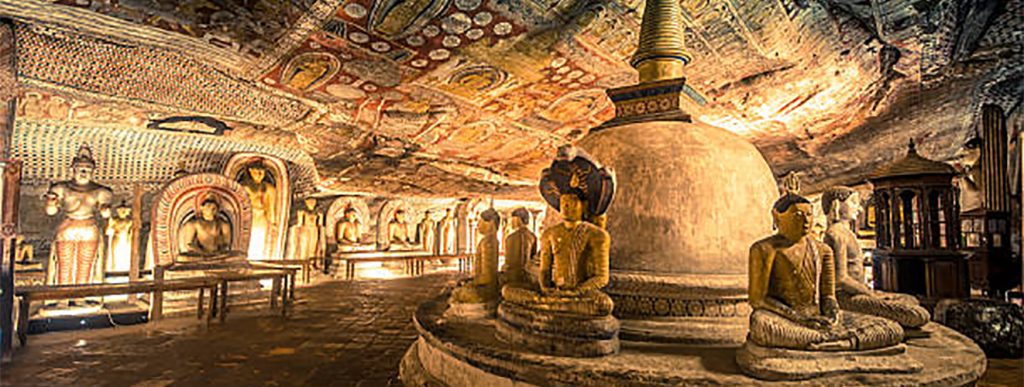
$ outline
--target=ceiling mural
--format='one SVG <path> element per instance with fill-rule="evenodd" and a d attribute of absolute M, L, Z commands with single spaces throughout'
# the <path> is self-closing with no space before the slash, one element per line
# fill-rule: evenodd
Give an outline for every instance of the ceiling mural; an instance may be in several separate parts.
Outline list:
<path fill-rule="evenodd" d="M 560 144 L 572 143 L 615 114 L 604 90 L 634 84 L 638 75 L 627 63 L 636 48 L 644 0 L 337 0 L 333 2 L 298 0 L 168 1 L 162 0 L 59 0 L 53 6 L 72 7 L 203 40 L 268 64 L 242 79 L 225 76 L 214 61 L 191 60 L 141 44 L 119 48 L 96 37 L 27 29 L 19 41 L 26 56 L 20 73 L 38 93 L 26 95 L 18 115 L 85 123 L 113 122 L 137 127 L 172 116 L 175 108 L 189 116 L 212 117 L 256 139 L 284 138 L 312 157 L 323 179 L 320 188 L 342 191 L 363 190 L 433 196 L 457 194 L 526 195 Z M 879 2 L 847 0 L 682 0 L 685 45 L 694 58 L 686 70 L 685 108 L 693 117 L 747 137 L 762 151 L 777 175 L 798 169 L 808 181 L 854 183 L 876 165 L 903 155 L 896 145 L 916 137 L 925 149 L 952 149 L 970 135 L 979 101 L 989 98 L 1009 107 L 1019 105 L 1023 50 L 1020 46 L 1022 0 L 957 6 L 945 0 L 898 0 Z M 329 5 L 312 29 L 299 26 L 303 15 Z M 134 69 L 116 82 L 96 83 L 92 79 L 111 79 L 111 71 L 125 72 Z M 284 35 L 300 37 L 294 43 L 274 45 Z"/>

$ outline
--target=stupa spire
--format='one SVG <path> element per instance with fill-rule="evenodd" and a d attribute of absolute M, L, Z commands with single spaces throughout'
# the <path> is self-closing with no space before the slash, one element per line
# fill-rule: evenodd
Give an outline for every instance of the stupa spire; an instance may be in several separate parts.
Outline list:
<path fill-rule="evenodd" d="M 684 46 L 683 39 L 682 9 L 678 0 L 646 0 L 645 9 L 642 22 L 639 45 L 630 62 L 631 66 L 638 70 L 641 83 L 646 83 L 683 77 L 683 68 L 691 59 Z"/>

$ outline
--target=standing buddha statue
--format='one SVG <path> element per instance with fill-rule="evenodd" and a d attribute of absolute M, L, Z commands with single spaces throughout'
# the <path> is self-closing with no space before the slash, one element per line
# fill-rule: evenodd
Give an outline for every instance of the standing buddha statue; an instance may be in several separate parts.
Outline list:
<path fill-rule="evenodd" d="M 131 216 L 131 207 L 123 201 L 114 211 L 113 217 L 108 221 L 105 234 L 107 237 L 108 245 L 107 270 L 117 272 L 126 272 L 130 270 L 132 255 L 133 222 Z"/>
<path fill-rule="evenodd" d="M 862 253 L 855 234 L 851 228 L 861 210 L 859 195 L 855 190 L 844 186 L 835 186 L 825 191 L 822 197 L 822 206 L 829 220 L 829 225 L 824 237 L 824 242 L 831 247 L 834 254 L 836 273 L 836 295 L 841 309 L 882 317 L 896 322 L 905 328 L 918 328 L 930 321 L 930 315 L 913 296 L 891 293 L 876 292 L 865 285 L 865 278 Z"/>
<path fill-rule="evenodd" d="M 436 235 L 434 222 L 431 218 L 431 211 L 424 211 L 424 217 L 419 224 L 417 229 L 418 241 L 421 245 L 422 250 L 433 253 L 435 252 L 436 240 Z"/>
<path fill-rule="evenodd" d="M 290 234 L 291 238 L 287 255 L 289 259 L 302 260 L 322 256 L 323 252 L 324 234 L 320 214 L 317 213 L 316 208 L 317 202 L 315 198 L 308 197 L 303 201 L 304 207 L 298 210 L 296 216 L 297 220 L 295 225 L 291 227 Z"/>
<path fill-rule="evenodd" d="M 609 255 L 611 236 L 595 223 L 601 223 L 614 193 L 614 179 L 609 172 L 584 156 L 560 152 L 564 156 L 557 159 L 543 172 L 540 187 L 543 198 L 561 213 L 563 222 L 545 229 L 540 239 L 540 270 L 537 288 L 528 283 L 510 283 L 502 288 L 502 301 L 498 310 L 498 336 L 524 349 L 552 355 L 580 357 L 601 356 L 619 352 L 618 321 L 612 315 L 613 301 L 602 289 L 609 283 Z"/>
<path fill-rule="evenodd" d="M 101 218 L 109 218 L 111 214 L 110 207 L 113 197 L 112 189 L 96 183 L 92 180 L 96 165 L 88 146 L 82 145 L 73 159 L 71 167 L 73 179 L 52 184 L 44 197 L 46 215 L 54 216 L 63 210 L 64 218 L 57 227 L 51 263 L 49 270 L 54 283 L 61 285 L 92 283 L 97 279 L 93 277 L 94 266 L 98 258 L 101 232 L 98 226 L 97 215 Z"/>
<path fill-rule="evenodd" d="M 441 255 L 454 253 L 455 249 L 455 220 L 452 215 L 452 211 L 450 208 L 445 210 L 445 215 L 440 222 L 439 228 L 440 232 L 440 250 Z"/>
<path fill-rule="evenodd" d="M 279 220 L 276 200 L 277 194 L 275 185 L 267 180 L 267 168 L 258 162 L 247 166 L 248 177 L 241 182 L 251 201 L 252 215 L 251 234 L 248 252 L 248 259 L 270 259 L 270 252 L 276 238 L 275 231 Z"/>

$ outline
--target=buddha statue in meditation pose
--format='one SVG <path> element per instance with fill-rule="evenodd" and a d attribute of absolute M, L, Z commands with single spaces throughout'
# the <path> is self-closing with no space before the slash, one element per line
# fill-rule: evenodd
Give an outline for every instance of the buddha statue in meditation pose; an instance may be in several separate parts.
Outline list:
<path fill-rule="evenodd" d="M 806 198 L 793 194 L 787 194 L 778 200 L 773 208 L 773 216 L 779 229 L 778 233 L 755 243 L 750 249 L 749 266 L 749 301 L 753 311 L 750 317 L 749 339 L 760 346 L 816 351 L 827 350 L 862 350 L 879 348 L 899 344 L 904 333 L 898 324 L 881 318 L 855 313 L 841 313 L 835 294 L 834 260 L 831 248 L 809 236 L 813 221 L 812 205 Z"/>
<path fill-rule="evenodd" d="M 337 224 L 335 235 L 338 244 L 343 245 L 355 245 L 359 243 L 361 233 L 360 226 L 360 222 L 357 215 L 357 209 L 349 207 L 344 210 L 344 217 L 342 221 Z"/>
<path fill-rule="evenodd" d="M 831 247 L 834 255 L 836 274 L 836 295 L 841 309 L 882 317 L 896 322 L 906 328 L 915 328 L 923 326 L 930 320 L 930 315 L 913 296 L 872 291 L 864 282 L 864 271 L 862 253 L 856 237 L 851 227 L 861 209 L 859 195 L 856 191 L 848 187 L 838 186 L 829 189 L 822 195 L 822 206 L 829 220 L 829 225 L 824 237 L 824 242 Z"/>
<path fill-rule="evenodd" d="M 484 308 L 492 308 L 497 300 L 499 291 L 498 274 L 499 243 L 496 235 L 500 225 L 500 215 L 493 209 L 487 209 L 481 213 L 480 220 L 477 225 L 477 231 L 480 237 L 473 259 L 473 275 L 470 280 L 454 290 L 450 299 L 450 304 L 487 304 Z"/>
<path fill-rule="evenodd" d="M 388 238 L 392 246 L 398 245 L 401 246 L 406 246 L 412 243 L 405 217 L 405 211 L 399 208 L 394 214 L 392 219 L 388 225 Z"/>
<path fill-rule="evenodd" d="M 614 304 L 611 298 L 601 290 L 609 283 L 609 255 L 611 239 L 607 231 L 600 227 L 614 191 L 614 180 L 611 173 L 587 158 L 573 153 L 571 157 L 558 158 L 543 173 L 540 186 L 543 198 L 561 213 L 562 222 L 546 229 L 540 238 L 540 265 L 538 282 L 535 288 L 529 281 L 510 281 L 502 290 L 502 301 L 498 309 L 498 332 L 499 338 L 528 350 L 551 355 L 579 357 L 601 356 L 616 353 L 619 348 L 619 322 L 611 315 Z"/>
<path fill-rule="evenodd" d="M 50 272 L 54 282 L 59 285 L 84 284 L 95 282 L 99 278 L 93 278 L 95 264 L 99 257 L 101 233 L 97 220 L 97 215 L 102 218 L 110 218 L 113 194 L 110 188 L 97 184 L 92 180 L 96 165 L 88 146 L 82 145 L 73 159 L 71 167 L 72 179 L 52 184 L 44 197 L 46 214 L 53 216 L 63 211 L 65 216 L 57 228 L 53 248 Z"/>
<path fill-rule="evenodd" d="M 540 310 L 596 316 L 603 316 L 611 313 L 613 305 L 611 298 L 600 290 L 609 282 L 609 262 L 610 236 L 606 231 L 590 222 L 583 221 L 585 202 L 578 193 L 567 193 L 560 196 L 560 212 L 563 218 L 562 222 L 545 230 L 541 237 L 539 291 L 520 286 L 511 285 L 503 288 L 503 297 L 510 302 Z"/>
<path fill-rule="evenodd" d="M 196 216 L 185 222 L 178 233 L 179 256 L 192 258 L 198 261 L 210 261 L 237 255 L 230 251 L 231 245 L 231 226 L 228 221 L 219 217 L 220 205 L 213 197 L 207 197 L 201 203 L 197 212 Z"/>
<path fill-rule="evenodd" d="M 530 214 L 525 208 L 518 208 L 512 212 L 511 223 L 511 232 L 504 238 L 504 246 L 505 260 L 503 270 L 504 275 L 503 279 L 506 284 L 521 284 L 529 282 L 529 275 L 527 271 L 527 267 L 537 253 L 537 239 L 527 226 L 529 222 Z"/>

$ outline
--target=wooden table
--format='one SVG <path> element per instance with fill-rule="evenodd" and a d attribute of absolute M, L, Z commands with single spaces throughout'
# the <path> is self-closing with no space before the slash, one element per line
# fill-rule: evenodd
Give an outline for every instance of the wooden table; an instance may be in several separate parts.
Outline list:
<path fill-rule="evenodd" d="M 335 261 L 344 261 L 345 264 L 346 280 L 354 280 L 355 276 L 355 265 L 360 262 L 391 262 L 400 261 L 405 262 L 405 273 L 414 276 L 422 275 L 425 268 L 425 262 L 430 260 L 459 259 L 459 264 L 460 272 L 462 272 L 464 266 L 468 267 L 466 261 L 468 257 L 464 255 L 434 255 L 428 252 L 408 251 L 410 252 L 365 252 L 337 254 L 331 258 Z"/>
<path fill-rule="evenodd" d="M 78 298 L 145 293 L 158 293 L 169 291 L 199 290 L 197 310 L 197 316 L 201 318 L 205 317 L 204 324 L 208 324 L 212 316 L 214 301 L 219 281 L 214 278 L 206 278 L 200 277 L 160 281 L 144 281 L 116 284 L 63 285 L 43 286 L 23 286 L 15 289 L 15 296 L 20 298 L 19 313 L 17 320 L 17 330 L 19 342 L 22 346 L 26 346 L 30 307 L 33 301 L 61 300 Z M 149 320 L 159 319 L 163 308 L 151 299 Z M 204 309 L 204 294 L 208 290 L 211 295 L 211 305 L 210 309 Z"/>

